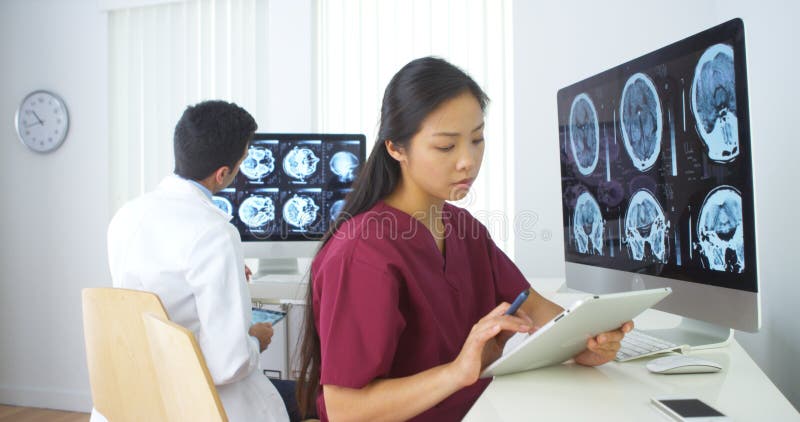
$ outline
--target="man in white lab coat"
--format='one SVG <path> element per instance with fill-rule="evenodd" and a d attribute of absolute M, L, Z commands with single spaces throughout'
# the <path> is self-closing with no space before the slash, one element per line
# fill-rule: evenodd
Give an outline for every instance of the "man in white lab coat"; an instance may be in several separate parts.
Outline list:
<path fill-rule="evenodd" d="M 246 284 L 244 261 L 240 237 L 227 214 L 214 205 L 210 196 L 231 183 L 238 171 L 257 126 L 251 115 L 237 105 L 219 101 L 208 101 L 187 108 L 176 126 L 174 136 L 175 174 L 165 178 L 157 189 L 130 202 L 118 211 L 109 226 L 108 237 L 109 260 L 114 287 L 152 291 L 160 297 L 171 320 L 191 330 L 197 339 L 227 415 L 231 421 L 288 421 L 286 407 L 275 387 L 259 368 L 259 355 L 268 345 L 273 334 L 271 325 L 264 323 L 251 326 L 251 298 Z"/>

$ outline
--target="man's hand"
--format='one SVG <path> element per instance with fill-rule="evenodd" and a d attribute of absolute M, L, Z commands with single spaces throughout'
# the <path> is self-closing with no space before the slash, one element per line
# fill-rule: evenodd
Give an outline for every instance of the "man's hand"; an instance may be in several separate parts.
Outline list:
<path fill-rule="evenodd" d="M 246 265 L 245 266 L 245 273 L 246 281 L 249 282 L 251 281 L 252 277 L 252 272 L 250 268 Z"/>
<path fill-rule="evenodd" d="M 271 342 L 271 339 L 273 335 L 272 323 L 257 323 L 252 325 L 249 330 L 249 335 L 256 337 L 259 341 L 260 347 L 260 352 L 263 352 L 268 346 Z"/>

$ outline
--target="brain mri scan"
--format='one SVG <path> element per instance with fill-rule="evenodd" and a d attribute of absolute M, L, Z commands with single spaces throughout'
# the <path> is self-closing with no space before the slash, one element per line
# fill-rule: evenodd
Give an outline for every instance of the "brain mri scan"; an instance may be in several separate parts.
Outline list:
<path fill-rule="evenodd" d="M 287 223 L 299 229 L 304 229 L 315 221 L 319 207 L 311 197 L 296 194 L 284 203 L 283 210 L 283 217 L 286 222 Z"/>
<path fill-rule="evenodd" d="M 320 160 L 311 149 L 296 146 L 291 150 L 289 151 L 283 161 L 283 168 L 285 173 L 291 177 L 299 180 L 303 180 L 316 172 L 318 164 Z"/>
<path fill-rule="evenodd" d="M 251 180 L 258 180 L 272 173 L 275 169 L 275 160 L 272 151 L 269 149 L 256 146 L 251 146 L 248 150 L 247 156 L 243 161 L 240 167 L 241 173 Z"/>
<path fill-rule="evenodd" d="M 335 221 L 339 213 L 340 213 L 344 206 L 345 202 L 344 200 L 336 200 L 332 205 L 330 211 L 330 217 L 331 221 Z"/>
<path fill-rule="evenodd" d="M 744 245 L 742 221 L 742 201 L 741 194 L 734 188 L 730 186 L 720 186 L 711 191 L 705 200 L 702 207 L 697 228 L 697 239 L 696 248 L 703 258 L 703 263 L 713 270 L 739 273 L 743 272 L 745 267 L 744 254 Z"/>
<path fill-rule="evenodd" d="M 627 80 L 623 89 L 620 107 L 620 120 L 624 144 L 628 154 L 633 162 L 634 166 L 640 171 L 649 170 L 655 163 L 661 148 L 661 139 L 663 127 L 661 104 L 655 86 L 650 78 L 643 73 L 636 73 Z"/>
<path fill-rule="evenodd" d="M 213 203 L 221 210 L 228 214 L 228 215 L 232 215 L 233 207 L 230 201 L 226 198 L 218 196 L 213 196 L 212 199 Z"/>
<path fill-rule="evenodd" d="M 665 263 L 667 259 L 667 246 L 668 232 L 670 224 L 666 219 L 661 206 L 652 194 L 646 189 L 640 189 L 631 198 L 625 217 L 625 227 L 624 242 L 628 245 L 628 249 L 632 258 L 637 261 L 643 261 L 647 259 L 651 259 L 657 262 Z"/>
<path fill-rule="evenodd" d="M 574 220 L 573 231 L 576 239 L 578 252 L 586 254 L 590 254 L 603 255 L 603 235 L 605 227 L 605 222 L 602 217 L 600 208 L 598 204 L 589 192 L 584 192 L 577 198 L 574 214 Z"/>
<path fill-rule="evenodd" d="M 256 195 L 244 199 L 239 208 L 239 217 L 242 222 L 252 229 L 262 228 L 275 220 L 275 207 L 272 198 Z"/>
<path fill-rule="evenodd" d="M 595 169 L 599 158 L 599 125 L 598 116 L 594 105 L 589 96 L 585 93 L 580 93 L 573 101 L 570 111 L 569 122 L 570 144 L 573 157 L 582 175 L 590 175 Z"/>
<path fill-rule="evenodd" d="M 332 172 L 338 176 L 340 182 L 345 183 L 353 181 L 355 177 L 355 170 L 358 168 L 359 162 L 358 158 L 353 153 L 346 151 L 340 151 L 335 153 L 330 160 L 330 168 Z"/>
<path fill-rule="evenodd" d="M 692 108 L 697 124 L 697 130 L 706 146 L 711 159 L 720 162 L 729 161 L 739 155 L 739 144 L 735 86 L 735 77 L 732 47 L 724 44 L 717 44 L 707 49 L 701 57 L 695 69 L 691 98 Z"/>

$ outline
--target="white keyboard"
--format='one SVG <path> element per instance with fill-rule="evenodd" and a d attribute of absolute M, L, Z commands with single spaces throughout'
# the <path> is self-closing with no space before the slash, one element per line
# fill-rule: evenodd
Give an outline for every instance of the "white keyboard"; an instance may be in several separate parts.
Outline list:
<path fill-rule="evenodd" d="M 626 334 L 621 343 L 621 347 L 616 356 L 616 361 L 621 362 L 632 360 L 647 356 L 674 351 L 682 351 L 682 347 L 678 345 L 657 338 L 635 329 Z"/>

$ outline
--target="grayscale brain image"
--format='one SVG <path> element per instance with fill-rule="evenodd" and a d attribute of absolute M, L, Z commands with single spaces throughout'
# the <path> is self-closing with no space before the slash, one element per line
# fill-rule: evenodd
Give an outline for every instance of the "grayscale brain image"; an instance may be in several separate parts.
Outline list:
<path fill-rule="evenodd" d="M 247 151 L 247 154 L 239 167 L 239 172 L 240 176 L 237 175 L 237 179 L 242 179 L 240 184 L 249 189 L 255 189 L 276 184 L 280 182 L 281 175 L 279 170 L 280 141 L 276 139 L 258 139 L 252 141 Z"/>
<path fill-rule="evenodd" d="M 661 139 L 663 128 L 661 105 L 656 88 L 651 79 L 645 73 L 637 73 L 628 79 L 623 89 L 620 104 L 620 120 L 623 138 L 626 150 L 635 167 L 640 170 L 647 170 L 653 166 L 661 151 Z"/>
<path fill-rule="evenodd" d="M 265 239 L 280 233 L 280 226 L 279 222 L 280 214 L 279 204 L 280 192 L 278 188 L 264 187 L 239 191 L 234 191 L 233 197 L 238 206 L 234 207 L 233 222 L 246 236 L 242 235 L 243 239 Z"/>
<path fill-rule="evenodd" d="M 272 150 L 258 146 L 251 146 L 248 150 L 247 158 L 245 158 L 240 166 L 240 170 L 248 179 L 255 180 L 259 180 L 272 173 L 275 169 L 275 159 Z"/>
<path fill-rule="evenodd" d="M 285 173 L 291 177 L 300 181 L 303 181 L 314 174 L 317 170 L 317 164 L 321 159 L 315 154 L 313 150 L 309 148 L 296 146 L 287 153 L 283 161 L 283 168 Z"/>
<path fill-rule="evenodd" d="M 329 224 L 333 224 L 345 207 L 345 199 L 347 195 L 352 189 L 348 188 L 341 189 L 333 189 L 323 192 L 323 208 L 324 210 L 323 215 L 328 216 Z"/>
<path fill-rule="evenodd" d="M 251 229 L 257 229 L 265 226 L 275 220 L 275 203 L 270 197 L 254 195 L 247 198 L 240 205 L 238 215 L 241 221 Z"/>
<path fill-rule="evenodd" d="M 756 251 L 744 36 L 742 21 L 735 19 L 560 89 L 557 94 L 558 136 L 561 177 L 564 251 L 566 262 L 749 291 L 757 291 Z"/>
<path fill-rule="evenodd" d="M 330 169 L 338 177 L 340 182 L 352 182 L 355 177 L 355 171 L 359 165 L 359 160 L 353 153 L 346 151 L 339 151 L 333 155 L 330 161 Z"/>
<path fill-rule="evenodd" d="M 703 264 L 716 271 L 743 272 L 745 267 L 741 194 L 735 188 L 728 186 L 720 186 L 713 190 L 706 199 L 701 209 L 697 233 L 696 251 L 702 256 Z"/>
<path fill-rule="evenodd" d="M 321 238 L 344 207 L 346 197 L 365 158 L 365 139 L 362 135 L 305 134 L 256 134 L 250 145 L 231 186 L 218 192 L 211 199 L 217 207 L 232 217 L 231 223 L 237 228 L 243 241 L 280 240 L 313 240 Z"/>
<path fill-rule="evenodd" d="M 574 100 L 571 107 L 569 120 L 570 126 L 570 144 L 573 157 L 581 173 L 585 175 L 591 174 L 594 170 L 597 164 L 599 157 L 599 126 L 597 113 L 593 103 L 587 94 L 581 93 Z"/>
<path fill-rule="evenodd" d="M 339 214 L 342 210 L 344 206 L 345 202 L 342 198 L 341 200 L 336 200 L 331 206 L 330 213 L 330 217 L 331 221 L 335 221 Z"/>
<path fill-rule="evenodd" d="M 233 207 L 229 199 L 221 196 L 213 196 L 212 199 L 213 203 L 221 210 L 227 214 L 232 216 L 233 211 Z"/>
<path fill-rule="evenodd" d="M 652 259 L 661 262 L 666 262 L 667 254 L 666 240 L 668 236 L 669 223 L 666 219 L 662 208 L 654 196 L 644 188 L 634 194 L 630 200 L 625 217 L 625 228 L 624 241 L 633 260 L 640 261 Z"/>
<path fill-rule="evenodd" d="M 308 188 L 289 191 L 285 191 L 281 193 L 282 208 L 282 217 L 290 232 L 295 233 L 303 233 L 309 231 L 315 223 L 327 224 L 327 221 L 319 221 L 322 214 L 322 202 L 323 194 L 321 189 Z"/>
<path fill-rule="evenodd" d="M 579 253 L 603 255 L 603 238 L 605 222 L 604 223 L 600 209 L 596 201 L 589 192 L 583 192 L 577 199 L 574 215 L 574 229 L 576 241 L 576 246 Z"/>
<path fill-rule="evenodd" d="M 283 219 L 289 224 L 297 228 L 305 228 L 315 221 L 317 213 L 320 209 L 313 199 L 307 196 L 300 196 L 296 195 L 286 201 L 283 207 Z"/>
<path fill-rule="evenodd" d="M 699 60 L 695 70 L 692 88 L 692 109 L 697 122 L 697 129 L 707 148 L 709 157 L 716 161 L 728 161 L 733 159 L 739 154 L 739 143 L 733 55 L 733 50 L 729 45 L 717 44 L 706 50 Z"/>

